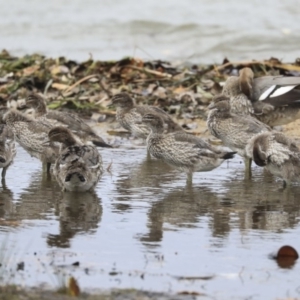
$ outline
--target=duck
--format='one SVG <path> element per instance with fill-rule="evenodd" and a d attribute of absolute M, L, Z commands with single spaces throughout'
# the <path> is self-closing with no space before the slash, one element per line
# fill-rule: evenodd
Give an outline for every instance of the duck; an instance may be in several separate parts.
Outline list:
<path fill-rule="evenodd" d="M 253 114 L 256 118 L 272 127 L 284 125 L 294 121 L 300 117 L 300 88 L 300 77 L 274 76 L 265 76 L 254 78 L 254 74 L 251 68 L 244 68 L 239 71 L 239 76 L 230 76 L 226 81 L 222 93 L 225 95 L 230 97 L 232 112 L 243 115 L 248 114 Z M 251 109 L 251 102 L 252 104 L 252 112 Z"/>
<path fill-rule="evenodd" d="M 246 150 L 247 154 L 252 157 L 252 158 L 257 165 L 261 167 L 264 167 L 272 174 L 283 179 L 283 186 L 285 187 L 289 185 L 293 182 L 300 182 L 300 153 L 299 149 L 294 141 L 282 133 L 280 132 L 264 132 L 255 136 L 247 142 Z"/>
<path fill-rule="evenodd" d="M 222 149 L 218 149 L 202 139 L 186 133 L 182 132 L 164 133 L 164 125 L 162 117 L 156 114 L 147 113 L 142 118 L 142 122 L 149 128 L 150 132 L 146 140 L 148 152 L 154 157 L 162 160 L 173 167 L 187 174 L 187 183 L 192 183 L 192 177 L 194 172 L 201 172 L 210 171 L 221 165 L 225 160 L 233 158 L 236 152 L 227 151 Z"/>
<path fill-rule="evenodd" d="M 117 94 L 112 97 L 111 103 L 117 108 L 116 113 L 116 119 L 121 126 L 125 129 L 132 133 L 135 137 L 139 138 L 146 139 L 150 132 L 150 128 L 142 122 L 142 117 L 148 113 L 155 114 L 159 115 L 163 120 L 166 132 L 184 131 L 176 122 L 175 123 L 172 119 L 166 112 L 159 108 L 154 106 L 142 105 L 135 105 L 133 99 L 128 93 L 123 92 Z"/>
<path fill-rule="evenodd" d="M 207 126 L 211 134 L 222 141 L 224 145 L 234 151 L 243 158 L 245 165 L 245 177 L 247 178 L 251 177 L 251 157 L 248 156 L 245 150 L 248 141 L 254 136 L 262 132 L 271 131 L 270 127 L 249 115 L 239 115 L 231 112 L 230 103 L 230 99 L 224 95 L 221 95 L 214 98 L 212 103 L 208 107 L 209 110 L 207 120 Z"/>
<path fill-rule="evenodd" d="M 11 139 L 9 130 L 7 126 L 3 124 L 0 124 L 0 167 L 2 170 L 1 174 L 2 180 L 4 180 L 6 175 L 6 172 L 9 167 L 13 162 L 14 158 L 16 155 L 16 149 L 14 139 Z"/>
<path fill-rule="evenodd" d="M 100 179 L 103 172 L 102 158 L 96 147 L 93 145 L 86 145 L 67 128 L 62 126 L 58 126 L 51 129 L 48 134 L 50 143 L 60 143 L 61 145 L 59 155 L 54 164 L 53 173 L 56 179 L 63 191 L 69 191 L 84 192 L 93 190 Z"/>
<path fill-rule="evenodd" d="M 69 129 L 82 140 L 86 142 L 90 142 L 98 147 L 103 147 L 112 148 L 112 146 L 108 144 L 104 141 L 102 137 L 98 136 L 89 125 L 85 123 L 82 119 L 75 114 L 68 112 L 62 112 L 58 111 L 48 110 L 44 99 L 41 95 L 32 92 L 28 95 L 26 99 L 26 103 L 25 107 L 32 108 L 34 109 L 34 115 L 36 119 L 45 122 L 50 123 L 54 126 L 64 126 Z"/>
<path fill-rule="evenodd" d="M 49 175 L 51 164 L 53 164 L 58 156 L 60 147 L 58 143 L 48 143 L 48 133 L 52 127 L 48 124 L 39 121 L 16 110 L 12 109 L 7 111 L 3 117 L 3 119 L 9 129 L 13 132 L 15 139 L 19 144 L 22 147 L 33 157 L 37 158 L 42 162 L 43 166 L 43 170 L 46 170 Z"/>
<path fill-rule="evenodd" d="M 241 91 L 240 86 L 240 78 L 235 76 L 231 76 L 226 80 L 222 93 L 223 95 L 229 98 L 230 104 L 230 109 L 232 113 L 240 115 L 250 115 L 254 114 L 254 110 L 253 105 L 250 99 Z"/>

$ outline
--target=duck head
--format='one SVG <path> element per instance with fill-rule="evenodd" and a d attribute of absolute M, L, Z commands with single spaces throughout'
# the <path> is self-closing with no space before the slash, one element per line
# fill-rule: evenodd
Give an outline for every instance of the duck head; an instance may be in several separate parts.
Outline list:
<path fill-rule="evenodd" d="M 240 89 L 239 78 L 240 77 L 235 76 L 231 76 L 229 77 L 228 77 L 223 88 L 223 89 L 222 93 L 227 96 L 230 97 L 234 97 L 241 93 Z"/>
<path fill-rule="evenodd" d="M 134 105 L 133 99 L 131 97 L 128 93 L 126 93 L 122 92 L 124 93 L 119 93 L 113 96 L 112 98 L 111 105 L 113 105 L 117 107 L 123 108 L 127 108 L 129 109 L 133 107 Z"/>
<path fill-rule="evenodd" d="M 76 144 L 77 141 L 76 140 L 70 130 L 65 127 L 59 126 L 53 128 L 49 131 L 48 135 L 50 142 L 58 142 L 64 144 L 64 145 L 69 146 Z"/>
<path fill-rule="evenodd" d="M 142 118 L 142 123 L 149 127 L 152 131 L 154 133 L 162 133 L 164 130 L 164 123 L 161 117 L 157 115 L 153 114 L 145 114 Z"/>
<path fill-rule="evenodd" d="M 253 86 L 254 74 L 251 68 L 246 67 L 246 68 L 241 69 L 239 72 L 239 85 L 240 91 L 244 94 L 249 98 L 251 98 Z"/>
<path fill-rule="evenodd" d="M 35 93 L 31 93 L 27 96 L 26 101 L 26 106 L 27 108 L 31 108 L 35 109 L 36 112 L 40 114 L 45 114 L 47 111 L 47 109 L 45 101 L 43 97 Z"/>
<path fill-rule="evenodd" d="M 230 112 L 230 103 L 227 97 L 223 95 L 222 95 L 217 98 L 215 96 L 215 101 L 211 103 L 208 107 L 209 111 L 210 110 L 214 109 L 220 112 Z"/>
<path fill-rule="evenodd" d="M 7 124 L 12 124 L 16 122 L 31 122 L 32 120 L 33 119 L 28 116 L 27 116 L 20 112 L 14 109 L 12 109 L 8 111 L 3 115 L 3 122 Z"/>

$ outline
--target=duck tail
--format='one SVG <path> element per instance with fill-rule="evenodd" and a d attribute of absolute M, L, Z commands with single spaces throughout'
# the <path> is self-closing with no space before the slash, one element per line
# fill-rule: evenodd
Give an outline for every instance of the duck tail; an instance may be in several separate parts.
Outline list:
<path fill-rule="evenodd" d="M 99 140 L 92 140 L 92 142 L 95 146 L 105 148 L 113 148 L 112 146 L 106 143 L 102 140 L 103 141 Z"/>
<path fill-rule="evenodd" d="M 222 154 L 222 158 L 225 160 L 230 159 L 232 159 L 237 152 L 227 152 L 223 155 Z"/>

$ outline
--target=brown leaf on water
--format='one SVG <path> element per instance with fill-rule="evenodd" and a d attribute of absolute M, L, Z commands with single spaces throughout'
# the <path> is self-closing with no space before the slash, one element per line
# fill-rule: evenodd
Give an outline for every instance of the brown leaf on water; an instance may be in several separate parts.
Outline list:
<path fill-rule="evenodd" d="M 298 260 L 299 256 L 296 250 L 292 247 L 288 245 L 284 245 L 286 246 L 283 246 L 279 249 L 277 254 L 277 258 L 280 257 L 291 257 Z"/>
<path fill-rule="evenodd" d="M 181 291 L 176 294 L 180 295 L 184 295 L 199 296 L 205 296 L 206 294 L 193 291 Z"/>
<path fill-rule="evenodd" d="M 68 283 L 68 294 L 73 297 L 78 297 L 80 293 L 80 289 L 76 279 L 74 277 L 70 277 Z"/>
<path fill-rule="evenodd" d="M 278 251 L 276 255 L 275 256 L 274 254 L 272 258 L 276 260 L 279 267 L 284 268 L 289 268 L 293 267 L 293 266 L 298 258 L 299 258 L 298 252 L 292 247 L 288 245 L 284 245 L 286 246 L 282 246 Z"/>

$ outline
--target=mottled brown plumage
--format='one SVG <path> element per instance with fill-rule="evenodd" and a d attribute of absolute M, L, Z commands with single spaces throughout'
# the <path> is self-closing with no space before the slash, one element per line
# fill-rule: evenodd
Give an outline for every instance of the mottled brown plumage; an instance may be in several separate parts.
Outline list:
<path fill-rule="evenodd" d="M 283 178 L 285 184 L 289 184 L 294 181 L 300 182 L 300 152 L 294 141 L 287 137 L 283 133 L 275 132 L 264 132 L 252 138 L 248 143 L 246 147 L 247 154 L 252 157 L 255 163 L 259 166 L 264 167 L 268 170 L 274 175 Z"/>
<path fill-rule="evenodd" d="M 112 104 L 117 107 L 117 113 L 116 118 L 120 125 L 127 130 L 131 132 L 134 136 L 146 139 L 150 131 L 150 129 L 146 125 L 142 123 L 142 117 L 146 114 L 150 113 L 160 116 L 163 120 L 166 132 L 182 131 L 182 128 L 172 120 L 172 118 L 164 111 L 157 107 L 153 106 L 141 106 L 135 105 L 132 99 L 129 94 L 125 93 L 120 93 L 113 96 L 112 100 Z"/>
<path fill-rule="evenodd" d="M 98 182 L 103 172 L 102 159 L 96 147 L 92 145 L 85 145 L 65 127 L 56 127 L 50 130 L 49 135 L 50 142 L 57 142 L 62 144 L 62 148 L 54 166 L 53 172 L 59 184 L 64 190 L 71 191 L 80 191 L 80 192 L 92 190 Z"/>
<path fill-rule="evenodd" d="M 2 168 L 1 178 L 5 178 L 6 172 L 9 166 L 11 165 L 16 154 L 16 151 L 15 144 L 14 140 L 10 138 L 10 135 L 9 130 L 7 126 L 3 124 L 0 124 L 0 168 Z"/>
<path fill-rule="evenodd" d="M 48 143 L 48 133 L 51 128 L 49 125 L 34 119 L 19 112 L 15 110 L 10 110 L 5 114 L 3 118 L 7 125 L 12 131 L 14 133 L 15 139 L 30 155 L 37 158 L 47 165 L 47 171 L 49 172 L 50 168 L 50 164 L 55 162 L 59 152 L 59 144 L 51 142 L 52 143 Z"/>
<path fill-rule="evenodd" d="M 230 152 L 219 149 L 216 148 L 199 138 L 184 132 L 177 132 L 165 134 L 163 132 L 164 130 L 163 121 L 161 117 L 155 114 L 147 114 L 142 117 L 142 122 L 148 126 L 150 130 L 150 133 L 147 138 L 147 148 L 151 155 L 159 159 L 163 160 L 170 165 L 184 172 L 188 175 L 188 181 L 191 181 L 193 172 L 198 172 L 209 171 L 217 167 L 225 160 L 233 157 L 236 152 Z"/>
<path fill-rule="evenodd" d="M 231 112 L 235 114 L 242 115 L 247 115 L 255 113 L 253 108 L 252 103 L 248 98 L 240 89 L 240 82 L 239 77 L 232 76 L 227 79 L 223 88 L 223 93 L 224 95 L 229 97 L 230 99 L 230 104 Z"/>
<path fill-rule="evenodd" d="M 207 125 L 211 134 L 218 138 L 222 140 L 223 144 L 239 154 L 244 159 L 246 167 L 246 172 L 250 173 L 251 157 L 248 157 L 245 150 L 248 141 L 254 136 L 262 132 L 271 130 L 267 125 L 250 116 L 242 116 L 232 113 L 230 107 L 230 102 L 225 100 L 224 101 L 214 102 L 209 105 L 209 113 L 207 121 Z"/>
<path fill-rule="evenodd" d="M 35 114 L 35 118 L 40 121 L 50 123 L 52 127 L 57 126 L 64 126 L 71 130 L 73 134 L 77 135 L 80 139 L 86 142 L 91 142 L 95 145 L 101 147 L 107 147 L 112 148 L 109 144 L 105 143 L 103 139 L 94 132 L 90 126 L 86 124 L 83 120 L 76 115 L 68 112 L 52 111 L 48 111 L 46 104 L 42 96 L 35 93 L 30 93 L 26 100 L 26 106 L 34 108 Z"/>

